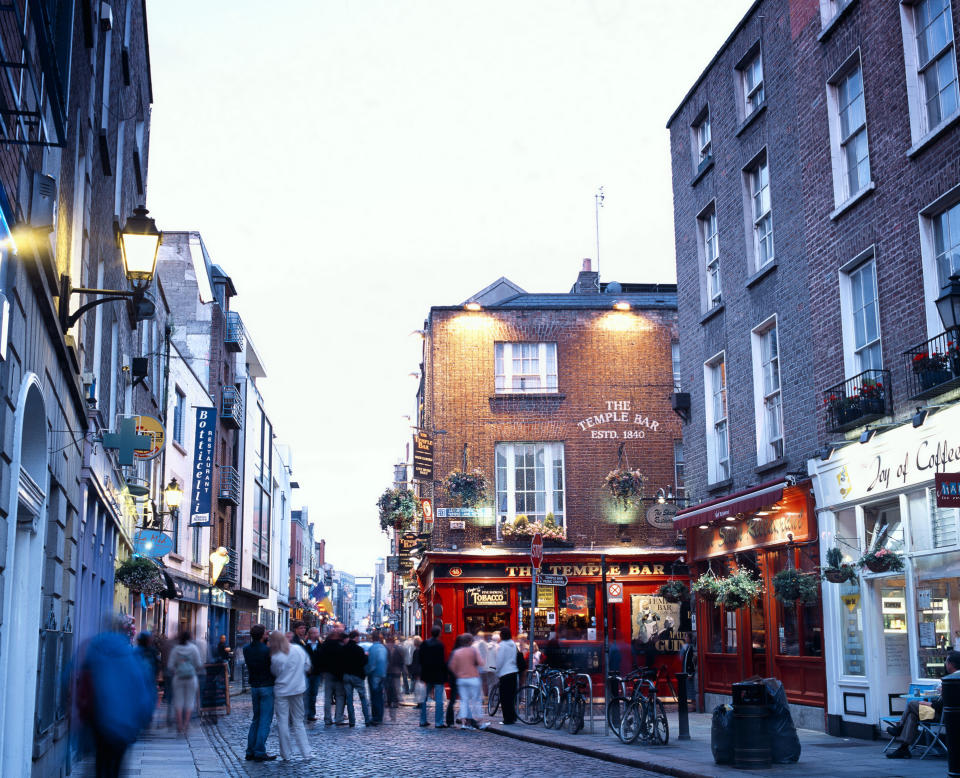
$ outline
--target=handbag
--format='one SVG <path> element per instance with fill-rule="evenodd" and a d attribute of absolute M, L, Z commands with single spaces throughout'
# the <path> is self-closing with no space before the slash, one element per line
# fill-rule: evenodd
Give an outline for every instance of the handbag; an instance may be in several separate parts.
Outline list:
<path fill-rule="evenodd" d="M 427 694 L 426 684 L 422 681 L 418 681 L 415 683 L 414 694 L 414 698 L 417 703 L 425 703 Z"/>

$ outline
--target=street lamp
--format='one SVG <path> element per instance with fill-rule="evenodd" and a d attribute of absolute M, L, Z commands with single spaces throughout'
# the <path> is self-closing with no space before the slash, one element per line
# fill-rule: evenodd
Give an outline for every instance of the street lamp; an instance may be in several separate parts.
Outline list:
<path fill-rule="evenodd" d="M 119 236 L 120 249 L 126 278 L 135 287 L 131 290 L 116 290 L 79 287 L 73 287 L 69 274 L 62 274 L 60 281 L 58 312 L 62 332 L 67 333 L 87 310 L 107 302 L 131 299 L 134 307 L 134 316 L 137 321 L 152 319 L 156 306 L 145 294 L 154 276 L 158 251 L 162 236 L 145 207 L 134 208 L 134 215 L 129 217 Z M 83 304 L 73 313 L 69 313 L 69 299 L 74 294 L 92 295 L 100 298 Z"/>
<path fill-rule="evenodd" d="M 170 482 L 164 490 L 164 501 L 169 510 L 170 515 L 176 518 L 178 515 L 183 496 L 183 491 L 175 478 L 171 478 Z"/>
<path fill-rule="evenodd" d="M 946 331 L 957 329 L 960 324 L 960 275 L 954 274 L 949 277 L 948 283 L 942 290 L 943 294 L 934 301 Z"/>

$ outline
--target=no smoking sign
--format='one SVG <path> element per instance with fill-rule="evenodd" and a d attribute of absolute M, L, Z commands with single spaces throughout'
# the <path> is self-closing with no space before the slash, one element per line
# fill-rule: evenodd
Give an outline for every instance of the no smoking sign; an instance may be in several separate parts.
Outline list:
<path fill-rule="evenodd" d="M 607 597 L 608 603 L 623 603 L 623 591 L 622 584 L 617 582 L 612 582 L 607 584 Z"/>

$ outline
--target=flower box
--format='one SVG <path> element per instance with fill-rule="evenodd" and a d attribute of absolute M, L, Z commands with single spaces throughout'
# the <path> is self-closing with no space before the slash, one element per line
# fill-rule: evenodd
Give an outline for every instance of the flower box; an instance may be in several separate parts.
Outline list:
<path fill-rule="evenodd" d="M 946 368 L 931 368 L 917 371 L 918 379 L 923 390 L 927 390 L 951 380 L 953 376 L 950 370 Z"/>

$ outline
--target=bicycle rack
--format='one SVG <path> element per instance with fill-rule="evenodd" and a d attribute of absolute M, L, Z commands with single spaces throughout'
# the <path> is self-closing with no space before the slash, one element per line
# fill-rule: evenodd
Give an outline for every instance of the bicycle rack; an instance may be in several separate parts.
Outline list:
<path fill-rule="evenodd" d="M 593 691 L 592 680 L 589 674 L 579 673 L 574 677 L 579 678 L 586 678 L 589 689 L 589 709 L 590 731 L 591 735 L 595 734 L 594 715 L 593 717 L 594 710 Z"/>

